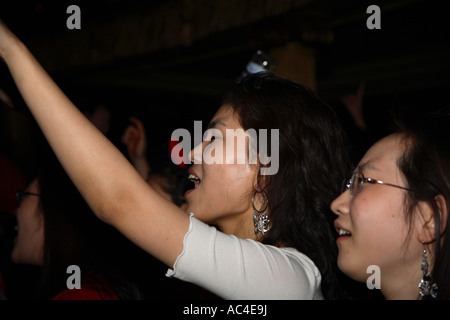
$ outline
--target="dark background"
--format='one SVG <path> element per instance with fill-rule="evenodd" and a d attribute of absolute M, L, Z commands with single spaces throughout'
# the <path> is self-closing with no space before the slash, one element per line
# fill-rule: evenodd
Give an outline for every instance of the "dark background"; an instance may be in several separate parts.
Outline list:
<path fill-rule="evenodd" d="M 193 120 L 202 120 L 205 126 L 218 107 L 217 93 L 241 73 L 253 53 L 259 49 L 268 50 L 296 42 L 315 50 L 315 88 L 318 94 L 335 108 L 346 122 L 350 119 L 339 100 L 344 95 L 356 92 L 360 82 L 365 80 L 364 113 L 366 122 L 377 137 L 384 135 L 391 109 L 401 107 L 427 109 L 447 107 L 447 95 L 450 79 L 450 51 L 447 22 L 443 2 L 410 0 L 397 1 L 269 0 L 207 0 L 126 1 L 120 0 L 98 1 L 1 1 L 0 16 L 27 45 L 43 65 L 79 108 L 90 111 L 95 105 L 102 103 L 112 112 L 112 128 L 109 135 L 114 142 L 118 140 L 131 114 L 143 120 L 149 137 L 149 153 L 151 160 L 166 152 L 171 132 L 178 127 L 193 130 Z M 3 150 L 22 163 L 29 149 L 28 122 L 15 112 L 3 107 L 0 121 Z M 0 87 L 10 95 L 21 114 L 26 114 L 26 110 L 4 65 L 0 69 Z M 75 3 L 81 8 L 81 30 L 70 30 L 66 27 L 67 7 Z M 381 30 L 368 30 L 366 8 L 375 3 L 381 8 Z"/>
<path fill-rule="evenodd" d="M 255 51 L 261 49 L 269 52 L 295 42 L 314 51 L 315 91 L 336 110 L 353 146 L 353 158 L 356 162 L 370 143 L 389 132 L 391 111 L 396 110 L 435 110 L 449 107 L 448 96 L 450 81 L 450 54 L 448 17 L 444 1 L 400 0 L 396 1 L 326 0 L 166 0 L 150 1 L 120 0 L 88 1 L 37 1 L 0 1 L 0 17 L 20 37 L 50 74 L 81 110 L 89 112 L 99 104 L 104 105 L 112 115 L 108 137 L 124 152 L 120 137 L 127 126 L 129 116 L 136 116 L 144 122 L 149 142 L 148 156 L 153 166 L 166 156 L 171 133 L 178 128 L 193 130 L 194 120 L 202 120 L 205 127 L 219 106 L 218 95 L 223 88 L 238 77 Z M 38 129 L 29 114 L 4 64 L 0 62 L 0 88 L 13 100 L 14 110 L 0 102 L 0 154 L 14 161 L 23 171 L 28 180 L 33 179 L 35 154 L 39 152 L 36 141 Z M 342 96 L 355 93 L 362 80 L 366 82 L 363 103 L 363 113 L 367 128 L 366 132 L 358 129 L 341 101 Z M 68 30 L 66 8 L 74 3 L 81 8 L 81 30 Z M 366 8 L 374 3 L 381 8 L 381 30 L 368 30 Z M 18 272 L 25 285 L 33 276 L 27 268 L 28 275 Z M 12 217 L 4 225 L 13 226 Z M 0 248 L 0 252 L 8 252 L 9 248 Z"/>

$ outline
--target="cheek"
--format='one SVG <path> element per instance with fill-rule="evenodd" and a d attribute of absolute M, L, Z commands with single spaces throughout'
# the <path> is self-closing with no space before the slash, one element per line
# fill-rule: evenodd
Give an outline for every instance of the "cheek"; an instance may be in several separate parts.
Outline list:
<path fill-rule="evenodd" d="M 18 232 L 14 252 L 19 255 L 20 260 L 25 259 L 24 263 L 32 263 L 36 264 L 36 258 L 42 250 L 44 241 L 44 223 L 41 212 L 39 210 L 39 201 L 35 198 L 27 198 L 22 204 L 17 211 Z"/>
<path fill-rule="evenodd" d="M 366 270 L 369 265 L 376 265 L 383 269 L 389 266 L 401 256 L 404 254 L 405 245 L 408 229 L 408 225 L 403 212 L 403 203 L 401 199 L 395 198 L 384 197 L 377 200 L 374 198 L 370 199 L 361 194 L 360 197 L 354 199 L 350 206 L 350 215 L 352 230 L 352 236 L 349 243 L 340 247 L 338 264 L 339 262 L 341 268 L 346 269 L 359 280 L 363 280 L 367 278 Z"/>
<path fill-rule="evenodd" d="M 385 241 L 392 243 L 399 241 L 404 241 L 406 235 L 407 225 L 404 212 L 402 197 L 393 197 L 385 196 L 368 198 L 361 194 L 361 197 L 354 200 L 350 207 L 350 215 L 353 227 L 358 237 L 370 239 L 375 242 L 383 243 Z"/>
<path fill-rule="evenodd" d="M 27 201 L 27 198 L 21 205 L 17 211 L 17 221 L 19 229 L 19 233 L 29 233 L 36 228 L 36 224 L 38 212 L 37 208 L 38 204 L 33 201 Z"/>
<path fill-rule="evenodd" d="M 19 229 L 17 237 L 14 248 L 12 252 L 12 260 L 17 263 L 24 263 L 31 264 L 40 265 L 42 261 L 42 254 L 44 243 L 44 231 L 43 222 L 37 218 L 33 219 L 27 219 L 23 216 L 19 221 Z"/>
<path fill-rule="evenodd" d="M 215 211 L 221 211 L 224 213 L 247 210 L 251 203 L 251 192 L 253 189 L 255 173 L 249 165 L 228 164 L 224 165 L 218 165 L 205 167 L 205 184 L 203 185 L 206 195 L 205 200 L 209 202 Z"/>

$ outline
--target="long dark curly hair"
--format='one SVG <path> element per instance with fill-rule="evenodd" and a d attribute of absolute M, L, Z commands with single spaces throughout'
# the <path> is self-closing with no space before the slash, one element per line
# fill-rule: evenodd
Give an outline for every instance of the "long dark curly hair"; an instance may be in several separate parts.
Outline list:
<path fill-rule="evenodd" d="M 337 267 L 337 247 L 335 241 L 335 233 L 332 223 L 334 217 L 330 209 L 331 202 L 340 192 L 341 184 L 351 171 L 351 166 L 343 131 L 333 110 L 316 95 L 313 91 L 302 85 L 286 78 L 269 73 L 262 72 L 247 77 L 234 84 L 225 91 L 222 105 L 230 105 L 238 116 L 244 130 L 253 129 L 258 133 L 260 129 L 279 129 L 279 171 L 273 175 L 259 176 L 259 187 L 263 186 L 268 199 L 271 228 L 263 238 L 262 243 L 278 246 L 293 247 L 309 257 L 319 269 L 322 277 L 321 290 L 325 299 L 341 299 L 347 297 L 339 277 L 343 277 Z"/>

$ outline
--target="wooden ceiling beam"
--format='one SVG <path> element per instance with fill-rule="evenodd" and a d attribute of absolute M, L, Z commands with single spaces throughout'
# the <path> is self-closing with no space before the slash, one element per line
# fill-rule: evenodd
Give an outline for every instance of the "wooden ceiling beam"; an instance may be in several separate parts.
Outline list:
<path fill-rule="evenodd" d="M 99 65 L 120 59 L 143 55 L 180 46 L 189 46 L 195 42 L 217 33 L 244 26 L 300 8 L 315 0 L 213 0 L 177 0 L 163 2 L 158 6 L 143 10 L 122 13 L 110 19 L 92 23 L 84 28 L 81 23 L 81 30 L 68 30 L 59 35 L 35 37 L 27 44 L 40 60 L 47 70 L 56 72 L 88 66 Z M 81 22 L 85 13 L 81 5 Z"/>

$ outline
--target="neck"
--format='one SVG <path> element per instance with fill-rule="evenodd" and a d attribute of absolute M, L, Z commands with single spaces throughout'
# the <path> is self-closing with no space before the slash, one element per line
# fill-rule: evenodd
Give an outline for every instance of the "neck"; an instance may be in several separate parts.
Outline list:
<path fill-rule="evenodd" d="M 253 219 L 252 215 L 246 214 L 228 218 L 217 222 L 217 226 L 221 229 L 220 230 L 226 234 L 233 235 L 239 238 L 246 239 L 258 240 L 259 237 L 256 236 L 254 230 Z"/>
<path fill-rule="evenodd" d="M 416 300 L 420 298 L 418 286 L 422 276 L 422 272 L 420 268 L 420 263 L 417 263 L 417 266 L 408 270 L 407 268 L 401 268 L 404 270 L 397 270 L 397 272 L 392 272 L 388 275 L 381 275 L 381 291 L 387 300 Z"/>

